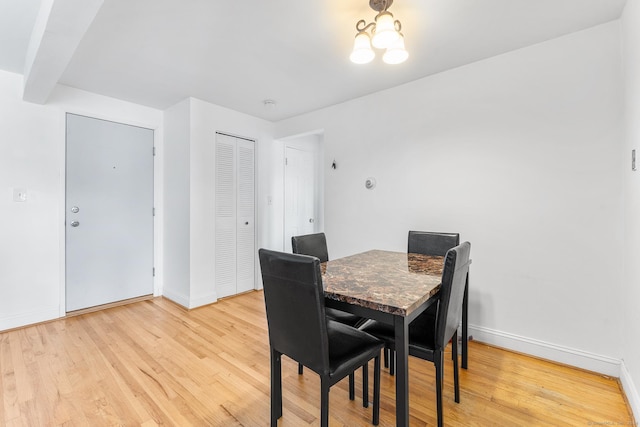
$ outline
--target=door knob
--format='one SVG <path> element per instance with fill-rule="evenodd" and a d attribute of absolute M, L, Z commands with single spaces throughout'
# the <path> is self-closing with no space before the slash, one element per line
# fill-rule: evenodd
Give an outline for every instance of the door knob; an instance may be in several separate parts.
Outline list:
<path fill-rule="evenodd" d="M 314 219 L 312 218 L 310 218 L 309 221 L 309 223 L 314 223 Z"/>
<path fill-rule="evenodd" d="M 72 214 L 73 213 L 77 213 L 79 212 L 79 208 L 77 206 L 73 206 L 71 209 Z"/>
<path fill-rule="evenodd" d="M 80 223 L 78 222 L 80 221 L 74 221 L 69 224 L 73 227 L 78 227 Z"/>

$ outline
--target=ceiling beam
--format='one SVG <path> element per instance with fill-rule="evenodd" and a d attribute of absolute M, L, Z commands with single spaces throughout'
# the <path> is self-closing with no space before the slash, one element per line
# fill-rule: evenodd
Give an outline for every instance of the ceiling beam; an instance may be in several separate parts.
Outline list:
<path fill-rule="evenodd" d="M 30 41 L 26 56 L 24 71 L 23 100 L 41 104 L 45 103 L 67 67 L 72 58 L 75 51 L 105 0 L 43 0 L 41 6 Z"/>

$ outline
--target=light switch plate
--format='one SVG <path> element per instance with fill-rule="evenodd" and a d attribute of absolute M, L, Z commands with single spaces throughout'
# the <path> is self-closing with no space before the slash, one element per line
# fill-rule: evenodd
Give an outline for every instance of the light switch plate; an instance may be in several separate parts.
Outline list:
<path fill-rule="evenodd" d="M 27 190 L 24 188 L 13 188 L 13 201 L 16 202 L 26 202 L 27 200 Z"/>

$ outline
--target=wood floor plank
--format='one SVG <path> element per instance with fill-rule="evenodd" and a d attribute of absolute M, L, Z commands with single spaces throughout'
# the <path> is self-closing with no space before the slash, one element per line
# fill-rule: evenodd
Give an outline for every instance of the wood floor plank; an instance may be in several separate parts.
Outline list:
<path fill-rule="evenodd" d="M 268 426 L 270 421 L 270 385 L 268 333 L 262 292 L 252 292 L 189 311 L 161 297 L 0 333 L 0 426 L 105 426 L 109 425 L 162 426 Z M 453 426 L 635 425 L 618 380 L 496 348 L 472 341 L 469 347 L 469 370 L 460 370 L 461 403 L 454 403 L 450 352 L 445 356 L 444 401 L 445 425 Z M 280 427 L 319 426 L 320 389 L 318 376 L 309 370 L 300 376 L 295 362 L 283 356 L 283 416 L 278 423 Z M 410 426 L 434 425 L 436 421 L 434 366 L 429 362 L 410 358 Z M 330 392 L 330 426 L 371 426 L 372 407 L 362 408 L 361 376 L 359 372 L 356 377 L 356 400 L 349 401 L 346 380 L 335 385 Z M 395 379 L 382 369 L 380 426 L 395 426 Z"/>

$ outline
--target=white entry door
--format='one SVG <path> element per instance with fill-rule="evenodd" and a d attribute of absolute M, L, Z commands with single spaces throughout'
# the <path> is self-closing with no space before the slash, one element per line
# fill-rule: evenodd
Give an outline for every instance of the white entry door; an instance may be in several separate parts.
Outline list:
<path fill-rule="evenodd" d="M 66 255 L 66 312 L 153 294 L 153 147 L 154 135 L 153 130 L 71 114 L 66 115 L 66 192 L 65 215 Z"/>
<path fill-rule="evenodd" d="M 285 147 L 285 228 L 284 249 L 286 253 L 292 251 L 291 240 L 292 236 L 314 233 L 316 229 L 315 218 L 316 214 L 315 169 L 315 161 L 313 152 L 290 147 Z"/>

